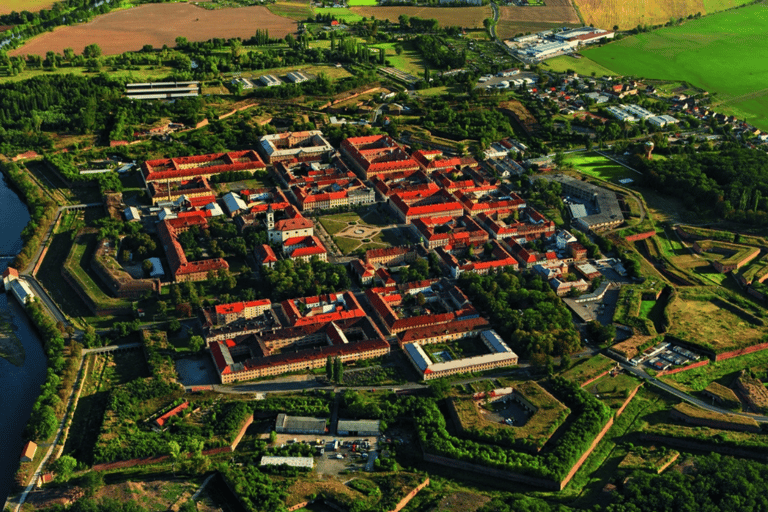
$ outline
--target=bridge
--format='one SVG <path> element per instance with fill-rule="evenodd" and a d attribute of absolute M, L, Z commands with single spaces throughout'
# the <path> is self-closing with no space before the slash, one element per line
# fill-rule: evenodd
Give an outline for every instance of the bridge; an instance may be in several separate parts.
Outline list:
<path fill-rule="evenodd" d="M 119 345 L 112 345 L 87 349 L 82 350 L 82 355 L 93 354 L 99 354 L 115 352 L 134 350 L 139 349 L 144 345 L 139 342 L 136 342 Z"/>

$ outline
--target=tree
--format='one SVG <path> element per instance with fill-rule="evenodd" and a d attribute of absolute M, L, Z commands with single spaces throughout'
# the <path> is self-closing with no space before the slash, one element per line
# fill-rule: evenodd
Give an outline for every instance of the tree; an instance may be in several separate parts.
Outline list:
<path fill-rule="evenodd" d="M 44 405 L 33 411 L 28 426 L 30 430 L 31 437 L 39 441 L 44 440 L 50 437 L 55 433 L 58 426 L 58 420 L 56 417 L 54 409 L 48 405 Z"/>
<path fill-rule="evenodd" d="M 104 479 L 103 472 L 94 471 L 90 471 L 81 477 L 80 482 L 81 487 L 85 488 L 86 494 L 87 497 L 91 497 L 100 489 L 104 486 Z"/>
<path fill-rule="evenodd" d="M 168 326 L 169 330 L 173 332 L 177 332 L 181 330 L 181 325 L 179 320 L 175 318 L 174 318 L 169 322 Z"/>
<path fill-rule="evenodd" d="M 270 444 L 275 444 L 275 443 L 277 439 L 277 434 L 274 430 L 270 432 L 270 435 L 269 440 Z"/>
<path fill-rule="evenodd" d="M 326 360 L 326 374 L 327 378 L 331 381 L 334 381 L 334 370 L 333 361 L 331 356 L 328 356 Z"/>
<path fill-rule="evenodd" d="M 195 335 L 190 337 L 189 344 L 190 350 L 194 352 L 198 352 L 203 349 L 205 345 L 205 341 L 200 335 Z"/>
<path fill-rule="evenodd" d="M 77 460 L 73 457 L 69 455 L 62 455 L 59 459 L 55 461 L 53 466 L 58 478 L 62 481 L 65 481 L 69 479 L 77 466 Z"/>
<path fill-rule="evenodd" d="M 559 367 L 560 371 L 564 371 L 568 370 L 571 366 L 572 362 L 571 358 L 569 354 L 564 354 L 561 358 Z"/>
<path fill-rule="evenodd" d="M 88 45 L 84 48 L 82 56 L 88 59 L 92 58 L 94 59 L 99 57 L 102 55 L 102 51 L 99 45 L 95 43 Z"/>
<path fill-rule="evenodd" d="M 334 376 L 337 383 L 341 384 L 343 381 L 343 364 L 340 358 L 336 357 L 334 360 L 334 371 L 335 375 Z"/>
<path fill-rule="evenodd" d="M 178 442 L 171 440 L 167 444 L 169 460 L 172 464 L 172 470 L 175 476 L 175 471 L 176 465 L 179 460 L 181 456 L 181 448 Z"/>

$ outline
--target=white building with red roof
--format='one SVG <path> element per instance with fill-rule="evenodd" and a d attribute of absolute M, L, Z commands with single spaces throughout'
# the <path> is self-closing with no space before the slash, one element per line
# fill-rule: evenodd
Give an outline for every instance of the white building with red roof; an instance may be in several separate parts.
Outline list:
<path fill-rule="evenodd" d="M 314 236 L 299 237 L 289 238 L 283 242 L 283 252 L 289 260 L 310 262 L 314 257 L 322 261 L 327 261 L 327 252 L 325 248 L 318 237 Z"/>
<path fill-rule="evenodd" d="M 293 206 L 288 206 L 283 212 L 284 218 L 275 221 L 274 211 L 268 207 L 267 212 L 267 229 L 270 243 L 282 243 L 291 238 L 313 236 L 314 234 L 314 225 L 311 220 L 307 219 Z"/>
<path fill-rule="evenodd" d="M 214 307 L 214 311 L 216 315 L 217 324 L 228 324 L 238 320 L 248 320 L 262 315 L 266 311 L 271 308 L 271 301 L 268 299 L 262 299 L 258 300 L 221 304 Z"/>

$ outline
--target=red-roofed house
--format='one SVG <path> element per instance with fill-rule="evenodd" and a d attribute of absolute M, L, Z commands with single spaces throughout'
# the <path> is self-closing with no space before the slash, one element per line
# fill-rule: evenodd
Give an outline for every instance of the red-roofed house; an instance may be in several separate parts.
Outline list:
<path fill-rule="evenodd" d="M 458 157 L 444 157 L 443 152 L 439 150 L 421 150 L 413 152 L 412 156 L 413 158 L 426 173 L 456 168 L 456 167 L 461 165 L 461 159 Z"/>
<path fill-rule="evenodd" d="M 355 297 L 350 291 L 339 295 L 332 294 L 328 296 L 302 298 L 286 300 L 280 303 L 290 326 L 304 326 L 321 323 L 364 317 L 366 314 Z"/>
<path fill-rule="evenodd" d="M 466 214 L 458 218 L 450 217 L 425 217 L 414 220 L 412 226 L 420 240 L 430 249 L 449 245 L 460 248 L 470 245 L 480 245 L 489 240 L 488 233 L 478 225 L 476 221 Z"/>
<path fill-rule="evenodd" d="M 443 260 L 448 267 L 453 278 L 457 278 L 463 273 L 468 272 L 483 275 L 501 271 L 505 268 L 510 267 L 517 271 L 518 267 L 518 261 L 504 249 L 495 239 L 490 242 L 492 249 L 488 254 L 482 249 L 476 252 L 477 260 L 473 261 L 461 260 L 454 255 L 447 252 L 442 248 L 437 248 L 437 253 Z"/>
<path fill-rule="evenodd" d="M 478 216 L 478 220 L 484 225 L 489 232 L 492 238 L 498 240 L 512 239 L 518 242 L 522 242 L 535 238 L 547 238 L 551 236 L 555 233 L 555 225 L 553 221 L 546 220 L 539 223 L 517 222 L 514 219 L 514 214 L 516 210 L 498 210 L 491 214 L 483 213 Z M 536 212 L 532 208 L 528 208 L 528 212 Z"/>
<path fill-rule="evenodd" d="M 415 249 L 408 247 L 391 247 L 387 248 L 371 249 L 366 251 L 365 258 L 366 263 L 384 265 L 397 265 L 411 262 L 416 260 L 418 254 Z"/>
<path fill-rule="evenodd" d="M 362 179 L 368 179 L 377 174 L 387 174 L 397 172 L 416 170 L 420 168 L 419 164 L 411 157 L 388 135 L 373 135 L 369 136 L 355 137 L 344 139 L 341 144 L 341 152 L 348 160 L 354 169 Z"/>
<path fill-rule="evenodd" d="M 245 320 L 254 318 L 259 316 L 271 308 L 271 301 L 268 299 L 261 299 L 259 300 L 222 304 L 218 305 L 214 307 L 218 324 L 228 324 L 241 319 Z"/>
<path fill-rule="evenodd" d="M 358 278 L 359 282 L 364 285 L 370 284 L 373 280 L 376 269 L 371 263 L 366 263 L 359 259 L 351 261 L 350 265 L 352 270 Z"/>
<path fill-rule="evenodd" d="M 261 244 L 256 246 L 254 250 L 254 255 L 258 263 L 263 266 L 273 269 L 278 260 L 273 250 L 269 245 L 265 244 Z"/>
<path fill-rule="evenodd" d="M 153 205 L 158 203 L 167 201 L 172 202 L 183 196 L 189 201 L 193 201 L 202 198 L 212 198 L 201 204 L 191 204 L 195 207 L 203 206 L 215 200 L 215 194 L 206 177 L 201 176 L 190 179 L 173 182 L 150 182 L 148 187 Z"/>
<path fill-rule="evenodd" d="M 288 239 L 283 242 L 283 251 L 290 260 L 309 261 L 315 257 L 323 261 L 327 261 L 327 252 L 319 238 L 315 236 L 308 236 L 304 237 L 296 237 Z"/>
<path fill-rule="evenodd" d="M 157 427 L 162 428 L 164 427 L 170 418 L 175 416 L 181 412 L 189 407 L 190 403 L 186 400 L 185 402 L 175 407 L 161 416 L 155 420 Z"/>
<path fill-rule="evenodd" d="M 487 186 L 470 189 L 464 189 L 456 191 L 454 195 L 460 202 L 468 215 L 478 215 L 482 213 L 490 214 L 499 211 L 510 211 L 515 209 L 519 210 L 526 207 L 526 202 L 516 194 L 511 193 L 507 196 L 498 196 L 496 186 Z"/>

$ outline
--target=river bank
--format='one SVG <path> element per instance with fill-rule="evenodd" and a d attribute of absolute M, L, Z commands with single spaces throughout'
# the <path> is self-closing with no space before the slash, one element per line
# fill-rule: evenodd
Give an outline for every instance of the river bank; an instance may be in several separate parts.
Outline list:
<path fill-rule="evenodd" d="M 0 434 L 2 438 L 0 445 L 0 504 L 4 502 L 13 487 L 13 478 L 18 467 L 21 450 L 26 440 L 23 433 L 31 414 L 33 406 L 40 393 L 40 387 L 46 381 L 47 363 L 41 340 L 21 306 L 10 294 L 0 293 L 0 361 L 0 412 Z M 0 225 L 0 254 L 3 258 L 0 262 L 0 272 L 4 271 L 13 255 L 19 254 L 23 249 L 22 233 L 31 219 L 26 205 L 13 189 L 4 175 L 0 175 L 0 217 L 3 221 Z"/>

